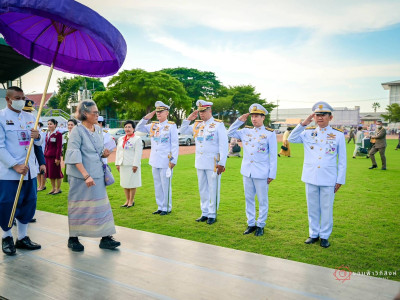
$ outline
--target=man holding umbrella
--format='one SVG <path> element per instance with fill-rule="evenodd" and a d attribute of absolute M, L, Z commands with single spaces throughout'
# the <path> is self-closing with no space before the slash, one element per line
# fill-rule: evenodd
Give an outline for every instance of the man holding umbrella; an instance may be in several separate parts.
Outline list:
<path fill-rule="evenodd" d="M 22 89 L 15 87 L 11 87 L 7 89 L 6 97 L 7 107 L 0 111 L 0 224 L 3 231 L 2 246 L 3 252 L 7 255 L 15 255 L 16 248 L 31 250 L 41 249 L 40 245 L 31 241 L 27 234 L 28 223 L 33 218 L 36 209 L 37 191 L 37 183 L 36 178 L 39 168 L 33 151 L 29 154 L 28 166 L 24 164 L 25 159 L 30 142 L 22 137 L 29 136 L 35 139 L 35 144 L 40 146 L 40 136 L 38 130 L 34 130 L 35 119 L 33 115 L 22 111 L 25 105 L 25 97 Z M 19 180 L 21 175 L 25 176 L 18 202 L 15 216 L 17 220 L 18 230 L 18 237 L 15 246 L 11 230 L 8 224 L 18 186 Z"/>
<path fill-rule="evenodd" d="M 149 163 L 152 167 L 155 191 L 155 195 L 158 208 L 153 214 L 167 215 L 172 210 L 171 185 L 172 170 L 177 162 L 179 151 L 179 141 L 176 123 L 167 120 L 170 107 L 161 101 L 157 101 L 155 104 L 156 109 L 145 116 L 136 126 L 136 130 L 142 132 L 150 133 L 151 141 L 151 151 Z M 156 114 L 158 120 L 146 125 L 147 122 Z"/>

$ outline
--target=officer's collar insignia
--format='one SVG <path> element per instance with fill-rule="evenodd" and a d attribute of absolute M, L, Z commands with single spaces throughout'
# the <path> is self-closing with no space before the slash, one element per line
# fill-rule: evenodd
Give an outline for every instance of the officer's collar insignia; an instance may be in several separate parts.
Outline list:
<path fill-rule="evenodd" d="M 6 125 L 14 125 L 14 122 L 11 120 L 6 120 Z"/>
<path fill-rule="evenodd" d="M 332 133 L 329 133 L 328 135 L 328 139 L 335 139 L 336 137 L 336 135 Z"/>

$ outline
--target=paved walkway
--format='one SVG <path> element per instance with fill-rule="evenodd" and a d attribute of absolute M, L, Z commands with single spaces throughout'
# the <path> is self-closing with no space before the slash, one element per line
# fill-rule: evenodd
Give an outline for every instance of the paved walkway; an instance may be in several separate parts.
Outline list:
<path fill-rule="evenodd" d="M 86 250 L 80 253 L 74 253 L 67 248 L 68 228 L 67 217 L 59 215 L 37 211 L 36 216 L 38 222 L 30 225 L 30 238 L 42 244 L 42 249 L 37 251 L 18 251 L 17 255 L 12 257 L 0 255 L 0 295 L 8 299 L 156 299 L 364 299 L 393 299 L 400 287 L 400 282 L 392 281 L 364 276 L 352 276 L 345 282 L 337 281 L 334 275 L 335 270 L 297 262 L 240 251 L 121 227 L 117 228 L 117 238 L 123 245 L 116 251 L 103 250 L 98 247 L 99 239 L 81 238 Z"/>

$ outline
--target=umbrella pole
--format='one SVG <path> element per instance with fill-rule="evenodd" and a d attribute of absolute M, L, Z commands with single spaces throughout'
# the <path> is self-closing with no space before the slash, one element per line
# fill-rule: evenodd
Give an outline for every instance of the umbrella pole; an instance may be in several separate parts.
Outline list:
<path fill-rule="evenodd" d="M 54 67 L 54 62 L 53 62 L 50 68 L 50 69 L 45 87 L 41 100 L 35 123 L 34 128 L 36 131 L 38 125 L 42 110 L 44 105 L 44 101 L 46 96 L 49 84 L 52 74 Z M 18 187 L 13 206 L 8 225 L 9 228 L 11 228 L 13 223 L 14 218 L 17 205 L 20 194 L 20 193 L 24 179 L 24 175 L 22 173 L 21 175 Z M 31 138 L 27 154 L 25 161 L 25 165 L 28 166 L 28 163 L 34 140 L 35 139 Z M 28 172 L 30 172 L 29 169 Z"/>

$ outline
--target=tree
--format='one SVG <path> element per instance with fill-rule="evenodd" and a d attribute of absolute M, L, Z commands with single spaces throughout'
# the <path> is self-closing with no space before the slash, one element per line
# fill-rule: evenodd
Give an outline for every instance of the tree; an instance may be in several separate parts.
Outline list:
<path fill-rule="evenodd" d="M 380 104 L 381 103 L 375 102 L 372 104 L 372 109 L 373 107 L 375 114 L 376 112 L 376 110 L 381 107 Z"/>
<path fill-rule="evenodd" d="M 103 83 L 98 78 L 94 78 L 79 76 L 75 76 L 71 78 L 62 77 L 64 78 L 58 78 L 57 82 L 58 86 L 58 91 L 57 96 L 59 101 L 57 107 L 52 106 L 53 108 L 57 108 L 67 110 L 68 102 L 70 98 L 74 98 L 77 92 L 82 88 L 86 86 L 88 90 L 91 90 L 94 96 L 98 91 L 105 91 L 105 87 Z"/>
<path fill-rule="evenodd" d="M 47 105 L 49 107 L 55 109 L 59 108 L 60 101 L 58 95 L 55 94 L 48 100 Z"/>
<path fill-rule="evenodd" d="M 170 68 L 162 69 L 161 71 L 174 77 L 180 81 L 183 85 L 189 97 L 192 98 L 192 106 L 194 109 L 195 104 L 198 99 L 203 98 L 207 99 L 213 97 L 218 97 L 218 92 L 221 86 L 220 81 L 216 77 L 215 73 L 206 71 L 201 71 L 196 69 L 179 67 L 180 68 Z"/>
<path fill-rule="evenodd" d="M 97 93 L 94 98 L 99 107 L 113 105 L 119 112 L 119 117 L 123 119 L 140 119 L 146 114 L 154 110 L 154 103 L 159 100 L 171 106 L 170 115 L 178 124 L 186 112 L 190 110 L 191 104 L 191 100 L 187 95 L 186 91 L 181 83 L 175 78 L 167 74 L 160 71 L 152 72 L 148 72 L 140 69 L 121 71 L 118 75 L 112 77 L 107 86 L 107 91 Z"/>
<path fill-rule="evenodd" d="M 224 118 L 228 116 L 230 111 L 231 111 L 232 105 L 232 96 L 227 96 L 223 97 L 215 98 L 212 99 L 213 103 L 212 109 L 213 113 L 218 115 L 218 119 L 220 119 L 224 120 Z"/>
<path fill-rule="evenodd" d="M 386 109 L 388 113 L 387 114 L 383 114 L 381 115 L 384 119 L 394 123 L 399 122 L 400 122 L 400 106 L 398 103 L 394 103 L 390 105 L 388 105 Z"/>

